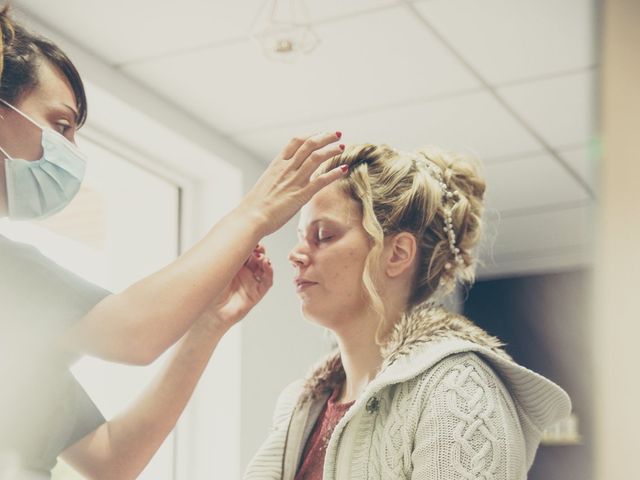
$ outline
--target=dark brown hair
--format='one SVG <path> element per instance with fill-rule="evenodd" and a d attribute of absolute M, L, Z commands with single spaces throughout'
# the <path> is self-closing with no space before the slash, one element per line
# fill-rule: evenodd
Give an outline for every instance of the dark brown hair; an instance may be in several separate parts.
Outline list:
<path fill-rule="evenodd" d="M 87 107 L 86 96 L 83 83 L 77 70 L 69 58 L 57 45 L 46 39 L 32 33 L 12 20 L 9 16 L 9 5 L 4 5 L 0 10 L 0 98 L 10 103 L 14 103 L 19 99 L 38 85 L 38 70 L 42 60 L 46 61 L 63 73 L 72 88 L 76 101 L 78 111 L 77 126 L 82 126 L 87 116 Z"/>

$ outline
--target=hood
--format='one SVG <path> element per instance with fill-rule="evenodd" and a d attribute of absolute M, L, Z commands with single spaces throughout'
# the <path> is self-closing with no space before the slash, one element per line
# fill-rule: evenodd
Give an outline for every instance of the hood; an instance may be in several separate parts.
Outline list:
<path fill-rule="evenodd" d="M 571 402 L 566 392 L 546 378 L 514 362 L 504 350 L 502 342 L 489 334 L 463 316 L 432 306 L 425 306 L 402 318 L 395 326 L 382 348 L 383 362 L 380 371 L 366 389 L 370 393 L 389 385 L 406 381 L 422 373 L 447 356 L 465 352 L 474 352 L 492 367 L 511 394 L 527 439 L 534 439 L 527 447 L 531 462 L 543 430 L 559 420 L 568 416 L 571 411 Z M 343 383 L 345 378 L 339 351 L 335 350 L 315 367 L 305 383 L 302 396 L 303 400 L 315 398 L 328 393 Z"/>
<path fill-rule="evenodd" d="M 503 350 L 504 344 L 497 338 L 492 336 L 463 316 L 432 305 L 428 305 L 416 310 L 409 315 L 404 315 L 394 327 L 381 349 L 383 360 L 380 372 L 384 372 L 400 358 L 408 357 L 417 350 L 422 350 L 430 344 L 452 339 L 465 340 L 488 349 L 506 360 L 510 360 L 510 356 Z M 343 369 L 339 350 L 336 348 L 312 368 L 304 387 L 304 398 L 312 398 L 329 393 L 344 382 L 345 374 Z"/>

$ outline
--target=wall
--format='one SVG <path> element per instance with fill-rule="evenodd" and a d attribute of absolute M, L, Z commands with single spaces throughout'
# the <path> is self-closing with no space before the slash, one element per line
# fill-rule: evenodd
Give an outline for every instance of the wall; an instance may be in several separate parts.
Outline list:
<path fill-rule="evenodd" d="M 575 479 L 588 480 L 593 478 L 592 455 L 593 440 L 592 423 L 592 365 L 590 335 L 591 274 L 583 269 L 569 272 L 502 279 L 478 282 L 471 290 L 464 306 L 464 313 L 476 323 L 507 343 L 507 350 L 517 362 L 541 374 L 562 386 L 569 394 L 572 400 L 574 413 L 578 416 L 580 433 L 583 439 L 582 445 L 541 446 L 529 476 L 529 480 L 556 480 Z"/>
<path fill-rule="evenodd" d="M 640 412 L 637 405 L 640 394 L 640 376 L 638 372 L 638 339 L 640 335 L 640 326 L 638 310 L 638 273 L 640 269 L 640 255 L 637 250 L 640 243 L 640 144 L 637 139 L 640 127 L 640 56 L 637 49 L 640 44 L 640 3 L 636 0 L 611 0 L 603 3 L 604 22 L 602 62 L 602 123 L 604 154 L 600 172 L 600 199 L 595 296 L 595 318 L 599 320 L 593 324 L 593 343 L 598 355 L 594 373 L 595 394 L 596 460 L 597 478 L 601 480 L 638 478 L 638 433 L 640 429 Z"/>

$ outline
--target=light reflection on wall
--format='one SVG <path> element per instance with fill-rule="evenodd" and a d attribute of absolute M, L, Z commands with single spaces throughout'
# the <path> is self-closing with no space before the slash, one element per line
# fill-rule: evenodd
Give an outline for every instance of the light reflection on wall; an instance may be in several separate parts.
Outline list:
<path fill-rule="evenodd" d="M 89 156 L 86 179 L 80 192 L 67 208 L 51 218 L 35 222 L 22 222 L 0 221 L 0 233 L 14 240 L 36 246 L 42 253 L 78 275 L 111 291 L 118 291 L 169 263 L 177 256 L 179 231 L 179 187 L 84 139 L 80 146 Z M 159 368 L 162 358 L 148 367 L 134 367 L 112 364 L 93 358 L 85 357 L 75 364 L 72 370 L 107 419 L 123 409 L 144 387 Z M 170 479 L 173 468 L 173 439 L 169 438 L 165 443 L 150 465 L 139 478 L 157 480 Z M 65 466 L 61 464 L 54 472 L 54 480 L 69 480 L 79 478 Z"/>

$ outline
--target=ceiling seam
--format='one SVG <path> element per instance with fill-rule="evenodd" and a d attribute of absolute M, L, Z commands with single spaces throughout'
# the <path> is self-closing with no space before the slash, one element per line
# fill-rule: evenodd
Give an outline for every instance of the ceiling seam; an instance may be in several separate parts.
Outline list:
<path fill-rule="evenodd" d="M 592 244 L 587 243 L 583 244 L 573 244 L 565 246 L 537 249 L 518 251 L 506 252 L 503 254 L 492 256 L 491 258 L 498 262 L 513 262 L 534 260 L 552 256 L 555 255 L 563 255 L 569 252 L 591 248 Z M 488 268 L 492 268 L 486 264 L 481 267 Z M 582 251 L 578 252 L 583 254 L 586 252 Z M 496 264 L 495 267 L 500 266 Z"/>
<path fill-rule="evenodd" d="M 527 207 L 523 208 L 502 210 L 494 209 L 493 210 L 498 212 L 499 217 L 497 221 L 508 219 L 519 218 L 549 213 L 553 213 L 579 209 L 594 206 L 592 199 L 588 199 L 584 200 L 579 200 L 568 202 L 556 203 L 548 205 L 543 205 L 535 207 Z"/>
<path fill-rule="evenodd" d="M 526 159 L 549 154 L 544 150 L 540 149 L 538 150 L 532 150 L 517 152 L 517 153 L 494 156 L 490 156 L 483 159 L 486 167 L 490 167 L 513 161 Z M 560 154 L 562 154 L 580 149 L 585 149 L 589 147 L 589 143 L 578 143 L 574 144 L 566 144 L 556 149 Z"/>
<path fill-rule="evenodd" d="M 446 39 L 416 8 L 414 5 L 406 0 L 402 0 L 405 6 L 438 40 L 483 86 L 486 90 L 502 107 L 506 109 L 519 124 L 540 143 L 543 147 L 569 174 L 591 197 L 596 198 L 596 194 L 591 187 L 557 152 L 522 116 L 516 112 L 496 90 Z"/>
<path fill-rule="evenodd" d="M 597 68 L 597 64 L 584 65 L 585 66 L 551 72 L 526 78 L 520 78 L 493 85 L 494 88 L 499 89 L 525 85 L 532 83 L 541 82 L 549 80 L 561 79 L 561 78 L 584 73 L 591 73 Z"/>

